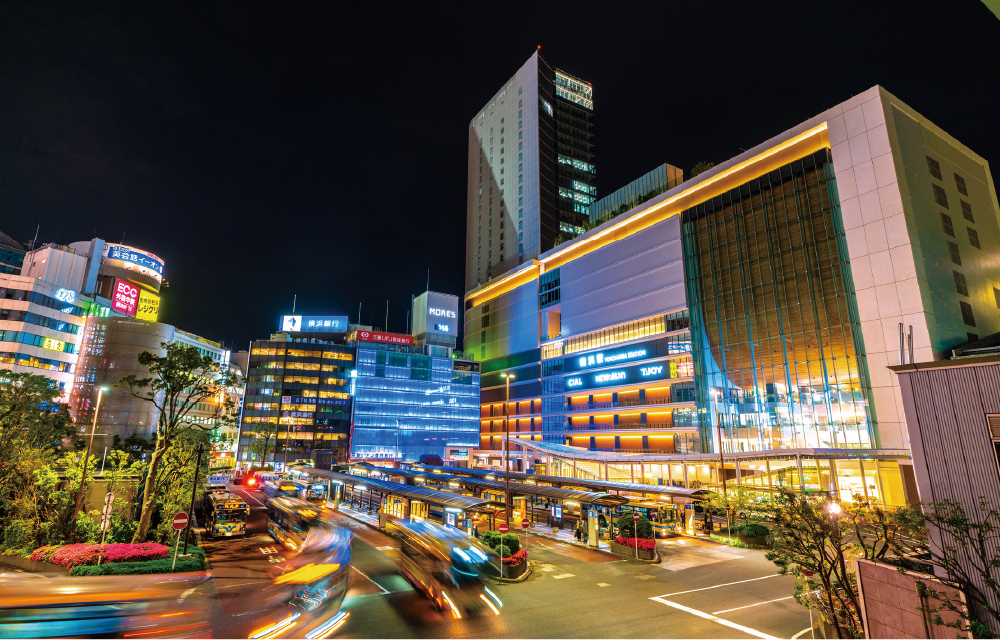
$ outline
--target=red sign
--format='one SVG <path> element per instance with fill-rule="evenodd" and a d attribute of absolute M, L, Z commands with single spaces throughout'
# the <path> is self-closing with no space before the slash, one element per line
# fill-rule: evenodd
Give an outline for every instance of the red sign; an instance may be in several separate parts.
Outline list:
<path fill-rule="evenodd" d="M 139 289 L 126 281 L 115 278 L 114 289 L 111 300 L 111 308 L 126 315 L 134 317 L 136 313 L 140 293 Z"/>
<path fill-rule="evenodd" d="M 636 512 L 633 514 L 633 518 L 634 522 L 638 522 L 640 518 L 640 514 Z"/>
<path fill-rule="evenodd" d="M 355 339 L 359 341 L 376 342 L 382 342 L 394 344 L 409 345 L 413 345 L 414 341 L 412 336 L 398 334 L 386 333 L 363 330 L 357 330 Z"/>
<path fill-rule="evenodd" d="M 527 529 L 529 528 L 530 523 L 529 519 L 526 518 L 521 521 L 521 524 L 522 528 Z"/>
<path fill-rule="evenodd" d="M 505 523 L 499 523 L 498 526 L 498 532 L 502 534 L 504 534 L 508 533 L 508 525 Z"/>
<path fill-rule="evenodd" d="M 179 512 L 174 516 L 173 521 L 173 528 L 176 530 L 181 530 L 188 526 L 188 515 L 183 512 Z"/>

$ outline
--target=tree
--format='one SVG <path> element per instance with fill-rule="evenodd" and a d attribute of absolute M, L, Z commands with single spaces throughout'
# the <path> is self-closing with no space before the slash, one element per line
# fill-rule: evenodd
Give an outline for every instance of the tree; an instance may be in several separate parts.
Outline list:
<path fill-rule="evenodd" d="M 1000 600 L 1000 512 L 990 500 L 980 496 L 977 509 L 982 519 L 974 518 L 968 514 L 962 504 L 949 500 L 929 505 L 921 511 L 914 511 L 916 528 L 929 530 L 926 546 L 916 552 L 929 557 L 929 563 L 938 569 L 943 582 L 964 592 L 968 604 L 951 599 L 944 590 L 937 589 L 931 584 L 923 583 L 923 590 L 929 604 L 923 608 L 933 622 L 941 626 L 954 628 L 964 634 L 970 631 L 977 638 L 992 638 L 1000 635 L 1000 611 L 992 604 Z M 955 622 L 944 622 L 941 612 L 952 612 Z"/>
<path fill-rule="evenodd" d="M 270 422 L 261 422 L 255 424 L 256 430 L 249 445 L 249 450 L 256 455 L 261 465 L 266 464 L 266 459 L 268 455 L 276 450 L 276 441 L 279 428 L 277 424 Z"/>
<path fill-rule="evenodd" d="M 156 444 L 147 467 L 139 520 L 132 542 L 140 543 L 145 541 L 158 500 L 171 479 L 175 479 L 179 468 L 185 467 L 197 452 L 183 448 L 191 440 L 181 437 L 187 432 L 200 432 L 212 430 L 216 425 L 196 422 L 189 414 L 198 404 L 214 398 L 220 399 L 215 419 L 224 424 L 235 424 L 234 401 L 224 392 L 237 384 L 237 375 L 229 370 L 220 372 L 212 358 L 201 354 L 197 349 L 174 342 L 160 343 L 166 354 L 162 356 L 143 351 L 137 358 L 139 363 L 148 369 L 151 377 L 139 378 L 134 374 L 125 375 L 116 386 L 138 399 L 153 404 L 159 413 L 156 429 Z M 170 451 L 171 459 L 164 461 Z M 174 449 L 175 442 L 179 445 L 179 449 Z"/>
<path fill-rule="evenodd" d="M 629 509 L 622 512 L 618 517 L 618 525 L 619 535 L 624 538 L 632 538 L 637 537 L 641 539 L 654 539 L 652 526 L 648 519 L 640 515 L 639 521 L 634 521 L 634 512 Z M 636 531 L 638 531 L 638 536 L 636 536 Z"/>
<path fill-rule="evenodd" d="M 693 178 L 696 176 L 709 170 L 715 166 L 715 162 L 705 161 L 700 161 L 694 165 L 691 170 L 690 177 Z"/>
<path fill-rule="evenodd" d="M 797 579 L 793 592 L 796 601 L 809 608 L 817 609 L 825 620 L 834 626 L 839 638 L 858 637 L 862 629 L 860 599 L 852 561 L 858 558 L 884 562 L 892 551 L 901 559 L 910 539 L 919 534 L 915 529 L 911 511 L 904 509 L 888 511 L 861 496 L 854 496 L 854 502 L 837 505 L 831 501 L 783 490 L 776 498 L 772 520 L 774 524 L 769 540 L 774 546 L 765 556 L 779 567 L 779 574 L 793 574 Z"/>

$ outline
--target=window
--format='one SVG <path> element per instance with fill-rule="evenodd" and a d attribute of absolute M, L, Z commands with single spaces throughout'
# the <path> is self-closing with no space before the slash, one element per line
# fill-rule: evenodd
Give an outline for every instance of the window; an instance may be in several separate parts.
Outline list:
<path fill-rule="evenodd" d="M 949 249 L 950 257 L 953 263 L 957 265 L 961 265 L 962 264 L 960 255 L 958 245 L 954 243 L 949 241 L 947 244 Z"/>
<path fill-rule="evenodd" d="M 1000 289 L 999 289 L 995 287 L 993 289 L 994 291 L 996 304 L 999 309 L 1000 307 Z"/>
<path fill-rule="evenodd" d="M 970 222 L 975 223 L 974 217 L 972 213 L 971 206 L 970 204 L 964 201 L 960 201 L 961 208 L 965 219 Z"/>
<path fill-rule="evenodd" d="M 967 336 L 968 342 L 974 342 L 979 340 L 979 335 L 974 333 L 968 332 L 967 331 Z"/>
<path fill-rule="evenodd" d="M 956 237 L 955 236 L 953 225 L 951 217 L 947 214 L 941 213 L 940 215 L 943 229 L 944 233 L 952 237 Z"/>
<path fill-rule="evenodd" d="M 946 194 L 943 188 L 933 183 L 932 187 L 936 203 L 945 208 L 949 208 Z"/>
<path fill-rule="evenodd" d="M 968 303 L 960 300 L 961 311 L 964 323 L 969 326 L 975 327 L 976 324 L 971 305 Z"/>
<path fill-rule="evenodd" d="M 953 275 L 956 286 L 957 292 L 962 295 L 968 297 L 969 293 L 966 280 L 964 274 L 953 270 Z"/>
<path fill-rule="evenodd" d="M 967 227 L 967 231 L 969 239 L 970 244 L 976 248 L 981 249 L 978 237 L 977 230 Z"/>
<path fill-rule="evenodd" d="M 958 191 L 963 195 L 968 196 L 968 193 L 966 183 L 963 177 L 956 173 L 954 175 Z"/>
<path fill-rule="evenodd" d="M 940 165 L 937 161 L 932 158 L 928 156 L 926 158 L 929 171 L 932 176 L 933 177 L 939 180 L 943 180 Z"/>

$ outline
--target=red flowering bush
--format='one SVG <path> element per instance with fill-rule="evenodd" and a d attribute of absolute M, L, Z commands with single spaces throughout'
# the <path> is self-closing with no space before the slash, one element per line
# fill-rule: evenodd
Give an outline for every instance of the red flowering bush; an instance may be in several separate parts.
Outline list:
<path fill-rule="evenodd" d="M 42 561 L 51 562 L 52 555 L 62 548 L 62 545 L 48 545 L 35 550 L 29 557 L 29 559 L 36 562 Z"/>
<path fill-rule="evenodd" d="M 527 559 L 527 549 L 522 548 L 510 556 L 502 558 L 502 563 L 511 566 L 518 566 Z"/>
<path fill-rule="evenodd" d="M 646 539 L 640 538 L 638 541 L 638 548 L 641 550 L 645 550 L 650 551 L 655 549 L 655 540 L 651 539 Z M 619 536 L 614 540 L 618 544 L 627 546 L 634 549 L 636 546 L 636 538 L 624 538 Z"/>
<path fill-rule="evenodd" d="M 145 561 L 166 558 L 170 552 L 167 546 L 155 543 L 142 543 L 140 544 L 107 544 L 103 546 L 88 544 L 75 544 L 63 546 L 50 555 L 49 561 L 70 568 L 83 565 L 96 565 L 103 550 L 103 562 L 113 563 Z M 32 557 L 43 552 L 46 548 L 42 548 L 33 553 Z"/>

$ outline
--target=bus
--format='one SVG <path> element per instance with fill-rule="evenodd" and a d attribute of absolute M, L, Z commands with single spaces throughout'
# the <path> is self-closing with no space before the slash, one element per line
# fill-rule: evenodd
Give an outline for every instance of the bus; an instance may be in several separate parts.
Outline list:
<path fill-rule="evenodd" d="M 265 494 L 266 500 L 271 500 L 281 497 L 297 497 L 298 492 L 294 482 L 288 479 L 277 479 L 267 480 L 261 487 L 261 491 Z"/>
<path fill-rule="evenodd" d="M 624 511 L 636 511 L 650 522 L 652 526 L 654 537 L 663 538 L 672 535 L 677 528 L 683 528 L 683 509 L 678 510 L 678 505 L 668 502 L 657 502 L 652 500 L 635 498 L 615 509 L 611 516 L 611 521 L 614 530 L 617 530 L 618 515 Z"/>
<path fill-rule="evenodd" d="M 293 480 L 297 497 L 308 502 L 319 503 L 325 502 L 327 487 L 325 483 L 319 482 L 312 482 L 307 479 L 305 480 Z"/>
<path fill-rule="evenodd" d="M 267 501 L 267 523 L 268 533 L 277 541 L 294 550 L 298 550 L 305 540 L 311 527 L 317 526 L 321 523 L 319 519 L 320 513 L 314 505 L 294 497 L 276 497 Z"/>
<path fill-rule="evenodd" d="M 218 492 L 207 495 L 205 531 L 208 536 L 213 537 L 223 536 L 228 537 L 240 535 L 245 535 L 250 506 L 238 495 L 226 492 Z"/>

